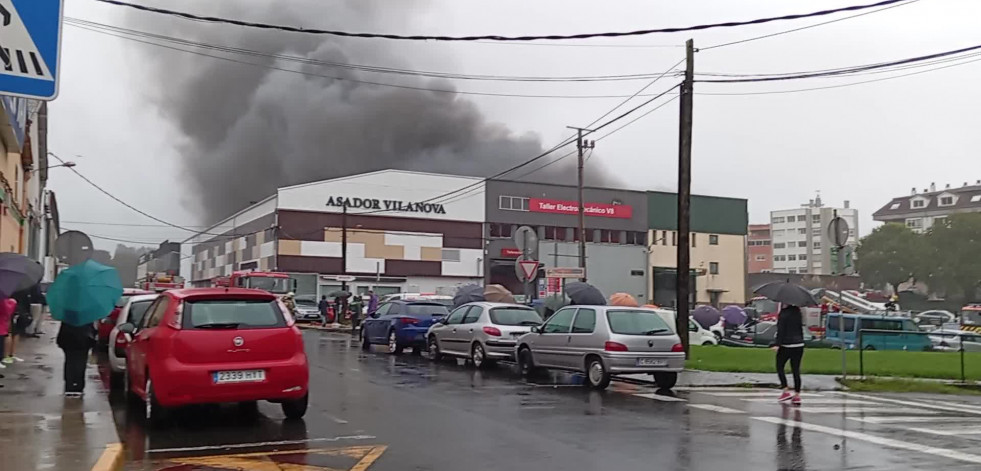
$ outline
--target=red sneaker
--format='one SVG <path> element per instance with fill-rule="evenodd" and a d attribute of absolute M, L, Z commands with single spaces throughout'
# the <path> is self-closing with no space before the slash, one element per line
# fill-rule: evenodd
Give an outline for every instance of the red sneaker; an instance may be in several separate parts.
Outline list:
<path fill-rule="evenodd" d="M 792 394 L 788 391 L 784 391 L 778 399 L 778 402 L 785 402 L 792 399 Z"/>
<path fill-rule="evenodd" d="M 792 404 L 798 406 L 802 404 L 802 401 L 800 396 L 798 395 L 794 395 L 792 399 Z"/>

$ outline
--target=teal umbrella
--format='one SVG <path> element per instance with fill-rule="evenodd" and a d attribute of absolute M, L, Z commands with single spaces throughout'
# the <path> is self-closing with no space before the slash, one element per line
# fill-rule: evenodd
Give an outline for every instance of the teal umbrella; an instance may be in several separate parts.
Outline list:
<path fill-rule="evenodd" d="M 73 325 L 80 326 L 92 323 L 109 315 L 124 291 L 116 269 L 91 260 L 88 260 L 80 264 L 70 267 L 59 274 L 49 288 L 47 294 L 47 300 L 53 318 Z"/>

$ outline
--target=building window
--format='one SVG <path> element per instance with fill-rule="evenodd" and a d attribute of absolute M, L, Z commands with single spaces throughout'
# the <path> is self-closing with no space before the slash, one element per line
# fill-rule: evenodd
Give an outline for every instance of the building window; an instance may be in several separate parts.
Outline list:
<path fill-rule="evenodd" d="M 596 230 L 587 228 L 585 230 L 586 242 L 594 242 L 595 234 Z M 580 234 L 578 229 L 574 229 L 574 235 L 573 240 L 577 243 L 580 239 Z"/>
<path fill-rule="evenodd" d="M 808 246 L 806 241 L 799 241 L 798 243 L 798 247 L 801 248 Z"/>
<path fill-rule="evenodd" d="M 821 229 L 819 228 L 812 230 L 812 235 L 816 237 L 820 237 L 822 235 L 821 233 Z"/>
<path fill-rule="evenodd" d="M 713 234 L 709 235 L 709 245 L 719 245 L 719 236 L 717 235 Z"/>
<path fill-rule="evenodd" d="M 511 224 L 506 224 L 493 223 L 489 224 L 490 228 L 490 237 L 495 238 L 508 238 L 512 236 Z"/>
<path fill-rule="evenodd" d="M 807 233 L 807 229 L 805 228 L 799 228 L 798 230 L 798 234 L 802 234 L 803 235 Z"/>
<path fill-rule="evenodd" d="M 785 248 L 786 244 L 784 243 L 777 243 L 773 244 L 773 246 L 774 249 L 781 249 Z"/>
<path fill-rule="evenodd" d="M 441 260 L 444 262 L 460 262 L 461 258 L 461 253 L 460 249 L 442 249 L 442 253 Z"/>
<path fill-rule="evenodd" d="M 788 255 L 787 258 L 788 261 L 795 261 L 797 260 L 797 256 L 795 255 Z"/>
<path fill-rule="evenodd" d="M 779 230 L 775 230 L 773 231 L 773 235 L 774 237 L 778 236 L 782 236 L 785 234 L 785 230 L 781 229 Z"/>
<path fill-rule="evenodd" d="M 695 233 L 691 233 L 690 235 L 691 241 L 691 245 L 692 247 L 696 247 L 697 234 Z"/>
<path fill-rule="evenodd" d="M 646 233 L 642 232 L 626 231 L 626 245 L 637 245 L 646 246 Z"/>
<path fill-rule="evenodd" d="M 784 217 L 773 217 L 772 219 L 772 223 L 774 224 L 778 224 L 786 222 Z"/>
<path fill-rule="evenodd" d="M 719 263 L 717 262 L 710 262 L 709 267 L 709 273 L 713 275 L 718 275 L 719 273 Z"/>
<path fill-rule="evenodd" d="M 954 198 L 951 196 L 944 196 L 939 199 L 939 206 L 950 206 L 954 205 Z"/>
<path fill-rule="evenodd" d="M 820 221 L 820 215 L 816 214 L 814 215 L 812 215 L 812 223 L 819 223 Z"/>
<path fill-rule="evenodd" d="M 666 246 L 668 242 L 668 238 L 667 231 L 662 231 L 660 240 L 662 245 Z"/>
<path fill-rule="evenodd" d="M 677 232 L 672 230 L 671 239 L 672 246 L 677 246 Z"/>
<path fill-rule="evenodd" d="M 620 231 L 610 230 L 600 230 L 600 242 L 605 243 L 620 243 Z"/>
<path fill-rule="evenodd" d="M 568 229 L 564 227 L 549 226 L 545 226 L 544 231 L 544 239 L 547 240 L 565 241 L 567 238 Z"/>
<path fill-rule="evenodd" d="M 940 217 L 935 217 L 933 220 L 933 225 L 935 226 L 939 225 L 944 226 L 946 226 L 947 222 L 947 218 L 946 216 L 942 216 Z"/>
<path fill-rule="evenodd" d="M 499 208 L 503 210 L 524 211 L 529 211 L 529 198 L 506 196 L 499 196 Z"/>
<path fill-rule="evenodd" d="M 926 205 L 924 200 L 920 199 L 915 199 L 917 200 L 913 200 L 911 204 L 912 208 L 922 208 Z"/>
<path fill-rule="evenodd" d="M 786 256 L 782 255 L 775 255 L 773 258 L 774 261 L 784 261 L 786 260 Z"/>
<path fill-rule="evenodd" d="M 895 202 L 897 203 L 893 203 L 890 207 L 890 210 L 894 210 L 898 209 L 901 205 L 901 203 L 899 202 Z"/>
<path fill-rule="evenodd" d="M 917 230 L 923 228 L 923 218 L 914 218 L 912 219 L 906 219 L 906 226 L 911 229 Z"/>
<path fill-rule="evenodd" d="M 821 243 L 819 242 L 813 242 L 813 248 L 816 249 L 820 249 L 821 247 Z"/>
<path fill-rule="evenodd" d="M 807 260 L 807 255 L 805 254 L 801 254 L 798 256 L 798 260 L 805 261 Z"/>
<path fill-rule="evenodd" d="M 764 255 L 756 255 L 755 257 L 755 261 L 761 262 L 766 261 L 766 256 Z"/>
<path fill-rule="evenodd" d="M 970 200 L 972 203 L 976 203 L 981 202 L 981 194 L 977 195 L 973 195 Z"/>

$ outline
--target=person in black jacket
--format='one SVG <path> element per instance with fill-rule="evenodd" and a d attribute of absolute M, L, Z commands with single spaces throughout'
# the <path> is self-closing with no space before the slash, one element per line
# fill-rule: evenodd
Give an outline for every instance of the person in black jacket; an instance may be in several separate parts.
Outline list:
<path fill-rule="evenodd" d="M 797 406 L 801 403 L 800 395 L 801 385 L 800 367 L 804 349 L 803 324 L 801 308 L 791 305 L 787 305 L 778 313 L 777 326 L 777 333 L 771 346 L 776 352 L 776 362 L 777 372 L 783 392 L 779 398 L 780 403 L 790 400 Z M 784 369 L 789 360 L 794 381 L 794 394 L 790 393 Z"/>
<path fill-rule="evenodd" d="M 57 345 L 64 351 L 65 357 L 64 369 L 65 395 L 69 397 L 81 397 L 85 384 L 85 371 L 89 356 L 90 349 L 96 344 L 96 332 L 93 324 L 85 324 L 81 326 L 73 325 L 62 321 L 57 337 Z"/>

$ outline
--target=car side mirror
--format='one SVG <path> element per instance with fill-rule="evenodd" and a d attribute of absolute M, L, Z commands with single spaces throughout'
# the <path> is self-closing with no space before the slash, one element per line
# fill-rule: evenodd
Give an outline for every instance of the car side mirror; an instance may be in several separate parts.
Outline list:
<path fill-rule="evenodd" d="M 380 315 L 376 312 L 374 313 L 373 313 L 369 316 L 376 319 L 380 317 Z"/>
<path fill-rule="evenodd" d="M 541 334 L 542 332 L 542 330 L 540 326 L 532 326 L 530 330 L 533 333 Z"/>
<path fill-rule="evenodd" d="M 119 326 L 118 330 L 122 333 L 132 335 L 135 331 L 135 326 L 131 323 L 127 322 Z"/>

